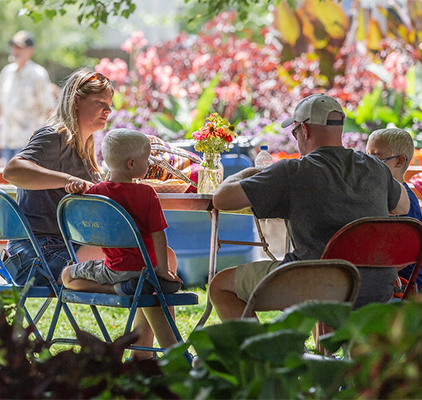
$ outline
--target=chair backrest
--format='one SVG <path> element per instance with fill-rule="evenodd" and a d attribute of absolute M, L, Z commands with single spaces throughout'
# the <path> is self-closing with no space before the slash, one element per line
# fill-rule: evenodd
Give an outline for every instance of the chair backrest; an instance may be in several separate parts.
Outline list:
<path fill-rule="evenodd" d="M 0 239 L 4 240 L 13 239 L 26 239 L 32 236 L 32 230 L 24 214 L 22 213 L 14 199 L 4 191 L 0 189 Z"/>
<path fill-rule="evenodd" d="M 85 245 L 109 248 L 131 248 L 136 247 L 140 248 L 146 263 L 150 262 L 147 251 L 137 227 L 132 218 L 123 207 L 113 200 L 101 195 L 67 195 L 60 202 L 57 209 L 58 224 L 69 251 L 75 259 L 73 248 L 69 242 Z"/>
<path fill-rule="evenodd" d="M 408 285 L 409 290 L 416 279 L 422 263 L 422 223 L 415 219 L 407 217 L 392 217 L 380 218 L 375 217 L 359 219 L 348 224 L 339 230 L 328 243 L 320 259 L 341 259 L 349 261 L 357 267 L 404 267 L 415 263 L 415 266 Z"/>
<path fill-rule="evenodd" d="M 407 217 L 395 217 L 377 218 L 365 218 L 359 219 L 348 224 L 339 230 L 331 239 L 328 243 L 320 259 L 343 259 L 348 261 L 359 267 L 369 266 L 374 267 L 403 267 L 421 260 L 422 254 L 422 225 L 418 220 Z"/>
<path fill-rule="evenodd" d="M 34 235 L 31 227 L 26 217 L 20 209 L 18 205 L 12 197 L 4 191 L 0 189 L 0 240 L 6 240 L 13 239 L 17 240 L 24 239 L 29 239 L 36 253 L 42 267 L 46 272 L 52 278 L 52 282 L 55 282 L 49 269 L 43 254 Z M 13 283 L 10 273 L 5 276 L 3 272 L 7 271 L 1 263 L 2 273 L 3 277 L 10 283 Z"/>
<path fill-rule="evenodd" d="M 306 261 L 296 261 L 284 264 L 276 268 L 261 281 L 254 290 L 243 312 L 242 318 L 251 317 L 255 311 L 283 310 L 290 306 L 310 300 L 324 301 L 325 300 L 354 303 L 358 295 L 360 287 L 360 275 L 355 266 L 349 262 L 342 260 L 310 260 Z"/>

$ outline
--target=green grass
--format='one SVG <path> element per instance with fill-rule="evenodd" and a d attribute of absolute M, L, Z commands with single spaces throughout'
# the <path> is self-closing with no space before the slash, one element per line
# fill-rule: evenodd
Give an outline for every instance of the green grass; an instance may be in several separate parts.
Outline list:
<path fill-rule="evenodd" d="M 199 301 L 199 305 L 183 306 L 179 306 L 175 307 L 176 323 L 183 339 L 187 340 L 190 334 L 195 328 L 205 309 L 207 296 L 206 291 L 200 288 L 191 288 L 190 290 L 198 294 Z M 112 341 L 123 334 L 128 311 L 124 309 L 99 307 L 99 310 L 109 331 Z M 101 332 L 89 307 L 84 305 L 75 305 L 71 304 L 70 308 L 80 328 L 102 339 Z M 70 324 L 62 311 L 56 328 L 54 337 L 75 337 L 73 330 Z M 37 325 L 44 338 L 47 334 L 56 303 L 55 298 L 46 313 Z M 36 312 L 42 304 L 42 300 L 34 299 L 29 299 L 26 305 L 31 315 L 34 316 Z M 280 313 L 276 311 L 265 313 L 259 313 L 260 322 L 267 322 L 273 320 Z M 213 308 L 205 326 L 217 324 L 221 322 Z M 67 345 L 56 344 L 50 349 L 53 354 L 71 347 Z M 308 344 L 313 347 L 313 342 Z"/>
<path fill-rule="evenodd" d="M 186 341 L 200 319 L 205 309 L 207 295 L 204 289 L 194 288 L 189 290 L 196 292 L 199 298 L 199 305 L 179 306 L 175 307 L 176 319 L 176 323 L 181 334 Z M 114 340 L 123 334 L 128 312 L 127 310 L 116 308 L 98 307 L 112 339 Z M 81 329 L 93 334 L 102 339 L 102 335 L 89 306 L 70 304 L 70 309 Z M 63 311 L 62 311 L 55 331 L 54 338 L 61 338 L 66 337 L 75 338 L 74 332 Z M 46 337 L 57 301 L 53 299 L 52 303 L 45 314 L 37 325 L 43 336 Z M 27 301 L 26 305 L 32 317 L 33 317 L 42 304 L 43 300 L 37 299 L 31 299 Z M 221 323 L 214 310 L 213 310 L 206 324 L 207 325 Z M 56 344 L 51 349 L 53 354 L 71 347 L 67 345 Z"/>

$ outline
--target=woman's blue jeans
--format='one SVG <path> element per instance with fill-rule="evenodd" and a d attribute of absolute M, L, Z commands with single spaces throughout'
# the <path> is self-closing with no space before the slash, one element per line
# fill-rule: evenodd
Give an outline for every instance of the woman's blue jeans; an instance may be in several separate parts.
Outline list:
<path fill-rule="evenodd" d="M 11 240 L 8 242 L 7 249 L 9 256 L 4 263 L 5 267 L 9 272 L 16 283 L 20 285 L 25 284 L 34 259 L 37 257 L 32 245 L 28 239 L 22 240 Z M 60 278 L 62 270 L 67 266 L 70 257 L 65 244 L 62 238 L 50 236 L 37 237 L 38 242 L 51 272 L 57 281 Z M 40 274 L 36 274 L 34 285 L 39 286 L 48 284 L 47 279 Z M 75 252 L 81 247 L 78 245 L 74 245 Z"/>

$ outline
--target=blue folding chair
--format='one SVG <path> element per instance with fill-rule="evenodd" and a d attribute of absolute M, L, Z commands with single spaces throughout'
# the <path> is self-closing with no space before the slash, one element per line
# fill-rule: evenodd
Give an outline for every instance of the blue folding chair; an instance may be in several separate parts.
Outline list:
<path fill-rule="evenodd" d="M 134 296 L 123 296 L 88 292 L 74 291 L 63 288 L 60 293 L 58 302 L 47 339 L 50 345 L 57 343 L 79 344 L 78 339 L 66 338 L 53 338 L 61 306 L 69 303 L 89 305 L 106 342 L 111 342 L 110 335 L 96 306 L 101 306 L 125 308 L 130 310 L 124 331 L 125 334 L 130 332 L 137 307 L 148 307 L 161 306 L 168 322 L 177 340 L 183 340 L 169 311 L 169 306 L 198 304 L 198 296 L 192 292 L 184 292 L 169 294 L 163 294 L 161 287 L 157 278 L 140 233 L 132 218 L 123 207 L 113 200 L 101 195 L 67 195 L 59 203 L 57 211 L 58 223 L 72 261 L 78 262 L 72 243 L 107 248 L 139 248 L 145 262 L 146 267 L 141 275 Z M 155 294 L 150 295 L 141 295 L 141 290 L 146 278 L 154 286 Z M 156 353 L 166 350 L 158 347 L 151 348 L 131 345 L 127 349 L 152 351 Z M 70 321 L 76 333 L 80 329 L 76 322 Z M 150 273 L 148 279 L 144 276 L 147 271 Z M 187 359 L 191 361 L 190 355 L 186 353 Z"/>
<path fill-rule="evenodd" d="M 10 291 L 17 290 L 19 294 L 19 301 L 18 305 L 23 309 L 25 318 L 29 325 L 33 325 L 35 337 L 42 340 L 42 336 L 36 325 L 44 314 L 53 299 L 58 296 L 59 290 L 57 283 L 49 268 L 42 252 L 30 226 L 25 216 L 21 211 L 13 198 L 1 189 L 0 192 L 0 240 L 8 240 L 12 239 L 19 240 L 25 239 L 30 241 L 35 251 L 37 257 L 33 261 L 25 285 L 18 285 L 12 277 L 17 275 L 17 269 L 9 262 L 7 269 L 0 259 L 0 276 L 4 279 L 5 283 L 0 285 L 0 291 Z M 33 318 L 31 316 L 25 304 L 28 298 L 44 298 L 45 300 Z M 48 280 L 49 284 L 45 286 L 32 286 L 32 280 L 37 274 L 41 274 Z"/>

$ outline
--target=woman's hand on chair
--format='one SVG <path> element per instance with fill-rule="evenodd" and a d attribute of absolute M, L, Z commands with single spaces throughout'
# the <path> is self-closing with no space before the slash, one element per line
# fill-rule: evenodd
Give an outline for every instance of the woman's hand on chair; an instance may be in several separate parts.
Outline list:
<path fill-rule="evenodd" d="M 65 191 L 70 194 L 82 194 L 86 192 L 89 188 L 93 186 L 93 183 L 74 177 L 71 177 L 65 187 Z"/>

